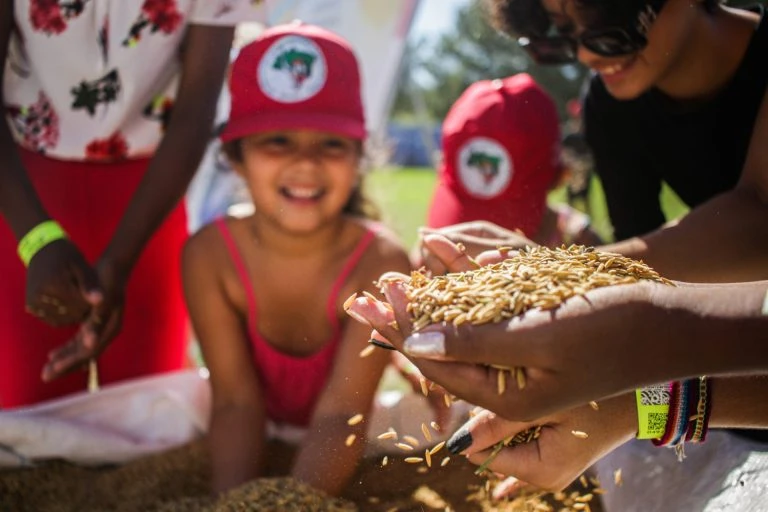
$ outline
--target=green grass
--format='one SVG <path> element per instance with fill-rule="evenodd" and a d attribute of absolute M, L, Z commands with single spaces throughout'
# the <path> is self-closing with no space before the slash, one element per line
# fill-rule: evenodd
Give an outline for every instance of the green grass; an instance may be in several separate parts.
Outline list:
<path fill-rule="evenodd" d="M 387 168 L 374 171 L 366 177 L 366 193 L 381 208 L 383 221 L 395 231 L 408 248 L 413 247 L 416 241 L 417 227 L 424 225 L 435 182 L 435 172 L 427 168 Z M 598 179 L 594 178 L 590 199 L 593 228 L 607 241 L 612 240 L 612 228 L 608 216 L 602 188 Z M 661 203 L 667 219 L 672 220 L 685 214 L 688 209 L 676 195 L 665 184 L 661 194 Z M 549 203 L 565 203 L 565 189 L 559 188 L 549 194 Z"/>

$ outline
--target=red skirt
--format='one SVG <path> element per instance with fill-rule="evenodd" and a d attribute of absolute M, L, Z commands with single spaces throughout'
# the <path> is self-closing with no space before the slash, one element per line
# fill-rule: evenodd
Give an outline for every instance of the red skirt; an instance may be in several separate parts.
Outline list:
<path fill-rule="evenodd" d="M 188 324 L 181 283 L 180 252 L 187 236 L 186 212 L 182 202 L 175 208 L 144 249 L 127 284 L 122 332 L 99 358 L 99 377 L 102 384 L 179 369 L 185 366 L 188 340 Z M 19 148 L 22 160 L 47 212 L 60 223 L 90 262 L 95 262 L 105 249 L 148 166 L 149 158 L 108 164 L 54 160 Z M 0 408 L 28 405 L 86 389 L 86 372 L 78 371 L 49 383 L 42 382 L 40 375 L 50 350 L 66 342 L 78 328 L 52 328 L 25 312 L 25 269 L 16 252 L 17 242 L 6 222 L 0 218 Z"/>

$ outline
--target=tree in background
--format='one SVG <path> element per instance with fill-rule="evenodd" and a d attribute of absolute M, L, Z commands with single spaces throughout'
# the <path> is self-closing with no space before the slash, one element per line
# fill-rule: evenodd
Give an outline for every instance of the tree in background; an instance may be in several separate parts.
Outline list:
<path fill-rule="evenodd" d="M 552 67 L 536 66 L 514 40 L 491 27 L 481 1 L 472 1 L 457 12 L 455 30 L 442 35 L 435 41 L 424 40 L 409 41 L 401 68 L 401 78 L 393 107 L 392 118 L 402 121 L 425 121 L 425 116 L 432 121 L 440 121 L 458 97 L 469 85 L 478 80 L 500 78 L 526 71 L 553 96 L 563 117 L 567 101 L 578 96 L 586 71 L 579 66 Z"/>
<path fill-rule="evenodd" d="M 556 67 L 535 65 L 514 39 L 498 32 L 491 27 L 481 1 L 471 0 L 469 4 L 457 12 L 455 30 L 443 35 L 434 42 L 423 39 L 416 41 L 410 40 L 405 52 L 397 94 L 393 105 L 392 116 L 395 120 L 406 122 L 439 122 L 466 87 L 478 80 L 500 78 L 521 72 L 527 72 L 554 97 L 563 119 L 567 117 L 566 106 L 568 101 L 578 97 L 586 75 L 585 69 L 578 65 Z M 753 5 L 757 3 L 767 4 L 768 0 L 732 0 L 726 3 L 735 6 Z"/>

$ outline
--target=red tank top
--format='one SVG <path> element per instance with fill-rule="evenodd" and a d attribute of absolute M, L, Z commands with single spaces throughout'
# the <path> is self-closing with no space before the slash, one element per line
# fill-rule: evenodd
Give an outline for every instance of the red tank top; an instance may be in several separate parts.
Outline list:
<path fill-rule="evenodd" d="M 257 327 L 257 300 L 243 259 L 224 219 L 217 219 L 216 224 L 222 236 L 246 292 L 248 304 L 247 325 L 253 360 L 264 392 L 267 415 L 272 421 L 300 426 L 308 425 L 320 394 L 323 390 L 329 377 L 341 338 L 341 326 L 336 315 L 336 305 L 341 287 L 368 247 L 375 237 L 374 231 L 368 229 L 362 237 L 348 258 L 334 283 L 326 304 L 326 313 L 332 329 L 331 338 L 315 353 L 305 357 L 299 357 L 286 354 L 274 348 L 259 333 Z"/>

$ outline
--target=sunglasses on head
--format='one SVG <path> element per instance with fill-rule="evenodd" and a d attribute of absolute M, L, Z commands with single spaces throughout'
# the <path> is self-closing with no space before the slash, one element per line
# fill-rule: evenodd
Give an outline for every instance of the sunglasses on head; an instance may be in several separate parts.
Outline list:
<path fill-rule="evenodd" d="M 647 34 L 666 0 L 654 0 L 647 3 L 639 13 L 634 24 L 627 27 L 609 27 L 583 30 L 578 36 L 559 35 L 548 37 L 522 37 L 517 39 L 518 43 L 538 64 L 553 65 L 572 63 L 577 60 L 579 45 L 595 54 L 606 57 L 615 57 L 633 54 L 643 50 L 647 45 Z"/>

